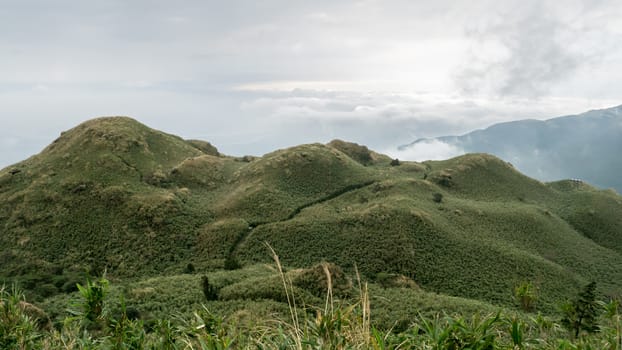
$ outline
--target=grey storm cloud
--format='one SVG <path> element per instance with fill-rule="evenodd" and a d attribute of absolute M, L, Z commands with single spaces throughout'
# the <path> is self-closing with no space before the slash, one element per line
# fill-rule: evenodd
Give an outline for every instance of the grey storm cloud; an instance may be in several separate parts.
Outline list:
<path fill-rule="evenodd" d="M 500 96 L 513 95 L 531 97 L 537 97 L 550 92 L 554 86 L 569 80 L 583 68 L 592 67 L 611 51 L 614 40 L 610 34 L 599 30 L 606 26 L 601 11 L 605 12 L 614 4 L 608 1 L 579 1 L 573 10 L 564 13 L 564 3 L 526 1 L 520 4 L 506 9 L 489 18 L 487 22 L 467 25 L 466 32 L 472 43 L 469 55 L 464 63 L 455 71 L 455 82 L 462 91 L 469 93 L 489 93 Z M 603 44 L 595 47 L 594 43 Z"/>

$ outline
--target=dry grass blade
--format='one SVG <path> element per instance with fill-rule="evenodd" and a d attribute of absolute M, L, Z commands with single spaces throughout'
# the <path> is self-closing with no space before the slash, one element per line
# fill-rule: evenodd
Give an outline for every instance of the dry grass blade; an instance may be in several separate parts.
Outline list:
<path fill-rule="evenodd" d="M 302 334 L 301 330 L 294 296 L 293 289 L 292 281 L 286 277 L 281 265 L 280 260 L 278 256 L 272 247 L 268 242 L 264 242 L 264 244 L 270 251 L 272 255 L 274 261 L 276 265 L 285 291 L 291 318 L 292 322 L 291 326 L 293 329 L 294 335 L 294 339 L 296 344 L 296 348 L 302 350 Z"/>
<path fill-rule="evenodd" d="M 329 313 L 328 312 L 329 306 L 330 308 L 330 312 L 331 316 L 334 312 L 333 303 L 333 294 L 332 277 L 330 271 L 328 267 L 328 264 L 324 263 L 321 265 L 326 276 L 327 282 L 327 291 L 325 307 L 325 314 Z"/>

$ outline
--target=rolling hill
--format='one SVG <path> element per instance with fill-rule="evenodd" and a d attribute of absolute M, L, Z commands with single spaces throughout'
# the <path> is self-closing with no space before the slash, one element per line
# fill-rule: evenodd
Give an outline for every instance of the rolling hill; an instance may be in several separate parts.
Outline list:
<path fill-rule="evenodd" d="M 477 130 L 461 136 L 445 136 L 432 139 L 420 139 L 410 144 L 399 147 L 402 151 L 425 147 L 439 143 L 458 153 L 489 153 L 512 163 L 522 172 L 541 181 L 550 181 L 564 179 L 580 179 L 601 188 L 613 188 L 622 194 L 622 179 L 619 175 L 622 170 L 622 161 L 616 152 L 622 148 L 622 105 L 608 109 L 594 110 L 582 114 L 555 118 L 543 121 L 537 120 L 522 120 L 496 124 L 482 130 Z"/>
<path fill-rule="evenodd" d="M 332 262 L 350 276 L 359 271 L 366 280 L 379 281 L 383 275 L 400 276 L 419 293 L 435 293 L 513 308 L 513 287 L 526 280 L 535 284 L 540 292 L 539 311 L 554 312 L 559 302 L 575 294 L 579 287 L 594 279 L 603 294 L 618 295 L 622 289 L 622 198 L 614 192 L 599 190 L 581 181 L 572 180 L 544 183 L 521 174 L 510 164 L 488 154 L 470 154 L 443 161 L 396 163 L 360 145 L 337 140 L 327 144 L 309 144 L 278 150 L 260 157 L 232 157 L 220 154 L 215 147 L 204 141 L 186 140 L 149 128 L 128 117 L 108 117 L 91 120 L 65 132 L 41 153 L 0 171 L 0 276 L 6 281 L 16 280 L 41 299 L 72 291 L 76 281 L 84 270 L 96 275 L 105 271 L 117 281 L 174 281 L 185 272 L 204 273 L 221 269 L 228 260 L 245 267 L 241 271 L 273 261 L 265 243 L 272 245 L 287 268 L 310 268 L 321 262 Z M 259 272 L 251 280 L 222 282 L 222 290 L 233 300 L 248 298 L 269 298 L 270 293 L 253 290 L 254 286 L 270 285 L 271 277 Z M 242 283 L 238 289 L 231 283 Z"/>

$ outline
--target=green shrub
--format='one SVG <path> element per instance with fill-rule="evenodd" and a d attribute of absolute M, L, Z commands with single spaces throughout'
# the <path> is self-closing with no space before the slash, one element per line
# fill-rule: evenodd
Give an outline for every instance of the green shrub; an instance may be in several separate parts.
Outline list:
<path fill-rule="evenodd" d="M 126 308 L 126 317 L 130 320 L 136 320 L 140 319 L 141 315 L 139 310 L 136 308 L 131 306 Z"/>
<path fill-rule="evenodd" d="M 70 280 L 66 282 L 65 282 L 61 288 L 62 292 L 67 293 L 71 293 L 79 290 L 77 286 L 80 282 L 75 280 Z"/>
<path fill-rule="evenodd" d="M 328 145 L 344 153 L 354 160 L 363 165 L 368 165 L 373 161 L 370 150 L 365 146 L 354 143 L 342 141 L 343 140 L 332 140 Z"/>
<path fill-rule="evenodd" d="M 9 291 L 4 286 L 0 288 L 0 349 L 27 349 L 36 348 L 35 344 L 40 335 L 37 330 L 36 320 L 28 315 L 24 310 L 25 301 L 24 294 L 19 291 L 15 286 Z"/>
<path fill-rule="evenodd" d="M 108 280 L 103 277 L 96 281 L 87 280 L 85 286 L 78 284 L 77 287 L 82 298 L 77 305 L 80 310 L 76 313 L 87 323 L 94 323 L 103 319 L 105 315 L 105 298 L 108 292 Z"/>
<path fill-rule="evenodd" d="M 225 260 L 224 263 L 224 269 L 229 271 L 234 270 L 240 269 L 242 266 L 235 257 L 231 254 L 229 254 Z"/>
<path fill-rule="evenodd" d="M 314 266 L 308 269 L 303 269 L 300 273 L 296 274 L 292 281 L 293 285 L 299 287 L 308 291 L 312 294 L 318 297 L 324 297 L 328 292 L 330 287 L 332 292 L 334 295 L 345 296 L 350 294 L 352 287 L 352 283 L 340 267 L 331 263 L 323 263 Z"/>
<path fill-rule="evenodd" d="M 183 272 L 186 274 L 193 274 L 195 271 L 195 267 L 192 263 L 188 263 L 185 268 Z"/>
<path fill-rule="evenodd" d="M 442 194 L 437 192 L 433 194 L 433 198 L 432 198 L 435 203 L 441 203 L 443 199 L 443 195 Z"/>
<path fill-rule="evenodd" d="M 34 291 L 36 293 L 42 297 L 45 298 L 49 297 L 58 293 L 58 288 L 53 284 L 47 283 L 43 283 L 45 284 L 38 285 Z"/>
<path fill-rule="evenodd" d="M 400 274 L 381 272 L 376 274 L 375 278 L 375 282 L 384 288 L 406 288 L 419 289 L 416 283 L 410 278 Z"/>
<path fill-rule="evenodd" d="M 188 143 L 201 151 L 206 154 L 214 156 L 220 156 L 220 153 L 219 153 L 217 148 L 210 143 L 206 141 L 200 140 L 187 140 Z"/>
<path fill-rule="evenodd" d="M 515 287 L 514 292 L 514 296 L 518 302 L 522 310 L 529 312 L 534 310 L 537 299 L 537 291 L 536 287 L 532 283 L 528 281 L 524 281 Z"/>

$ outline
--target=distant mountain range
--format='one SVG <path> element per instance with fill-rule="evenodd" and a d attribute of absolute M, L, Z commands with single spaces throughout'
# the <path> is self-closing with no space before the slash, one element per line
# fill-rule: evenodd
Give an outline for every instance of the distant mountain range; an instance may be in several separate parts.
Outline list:
<path fill-rule="evenodd" d="M 602 188 L 613 188 L 622 194 L 622 158 L 619 153 L 622 149 L 622 105 L 608 109 L 594 110 L 582 114 L 555 118 L 543 121 L 539 120 L 523 120 L 496 124 L 483 130 L 477 130 L 461 136 L 447 136 L 430 139 L 420 139 L 410 144 L 399 147 L 401 151 L 429 147 L 433 144 L 455 150 L 457 154 L 478 152 L 491 154 L 510 162 L 519 170 L 529 176 L 545 181 L 564 179 L 580 179 Z"/>

